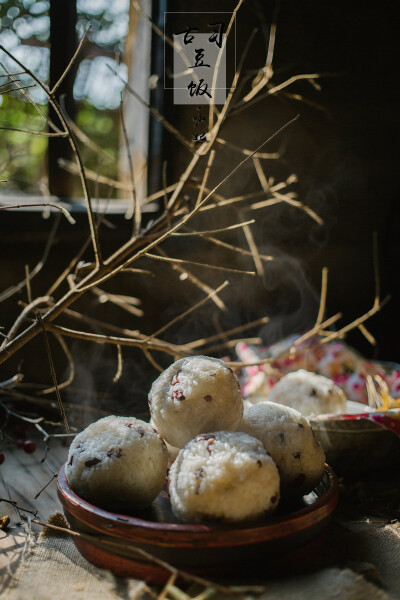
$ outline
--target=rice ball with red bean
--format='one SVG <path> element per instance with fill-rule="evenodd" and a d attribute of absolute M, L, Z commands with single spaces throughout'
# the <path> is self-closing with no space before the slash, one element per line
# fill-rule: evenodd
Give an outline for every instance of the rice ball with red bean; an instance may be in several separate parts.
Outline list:
<path fill-rule="evenodd" d="M 239 381 L 229 366 L 223 360 L 201 356 L 181 358 L 171 365 L 154 381 L 149 394 L 149 403 L 152 421 L 160 435 L 172 446 L 181 448 L 197 434 L 217 430 L 236 430 L 241 422 L 243 406 Z"/>
<path fill-rule="evenodd" d="M 260 440 L 271 455 L 279 470 L 281 479 L 281 490 L 282 496 L 302 495 L 311 491 L 320 480 L 324 472 L 325 456 L 322 446 L 317 440 L 307 419 L 297 411 L 291 408 L 271 402 L 265 401 L 245 409 L 242 424 L 240 429 L 250 435 Z"/>
<path fill-rule="evenodd" d="M 151 503 L 161 490 L 165 480 L 168 457 L 167 449 L 164 442 L 149 424 L 141 420 L 131 417 L 108 416 L 93 423 L 75 437 L 71 445 L 65 470 L 67 480 L 71 488 L 80 496 L 98 505 L 116 510 L 121 509 L 127 510 L 144 507 Z"/>
<path fill-rule="evenodd" d="M 268 400 L 291 407 L 297 410 L 302 414 L 307 416 L 331 413 L 343 413 L 346 409 L 346 397 L 344 393 L 332 380 L 328 378 L 303 369 L 286 374 L 273 388 L 268 396 Z"/>
<path fill-rule="evenodd" d="M 220 521 L 235 522 L 260 518 L 273 511 L 278 506 L 280 481 L 278 470 L 272 459 L 260 441 L 244 433 L 220 431 L 215 433 L 201 434 L 188 443 L 179 453 L 169 472 L 170 483 L 169 488 L 172 510 L 179 519 L 185 522 Z"/>

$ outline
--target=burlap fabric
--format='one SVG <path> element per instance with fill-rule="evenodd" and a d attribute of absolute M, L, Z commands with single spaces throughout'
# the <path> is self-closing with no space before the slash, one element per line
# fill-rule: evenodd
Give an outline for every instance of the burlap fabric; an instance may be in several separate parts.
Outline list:
<path fill-rule="evenodd" d="M 342 554 L 342 563 L 347 560 L 350 568 L 328 567 L 309 574 L 265 582 L 266 592 L 261 596 L 261 600 L 390 600 L 400 597 L 400 527 L 389 526 L 366 531 L 346 532 L 343 538 L 343 548 L 337 547 L 338 554 Z M 144 587 L 143 583 L 132 580 L 115 578 L 111 573 L 98 569 L 86 561 L 77 550 L 69 535 L 55 536 L 50 533 L 40 537 L 27 554 L 18 569 L 11 585 L 3 595 L 4 600 L 133 600 L 140 597 Z"/>

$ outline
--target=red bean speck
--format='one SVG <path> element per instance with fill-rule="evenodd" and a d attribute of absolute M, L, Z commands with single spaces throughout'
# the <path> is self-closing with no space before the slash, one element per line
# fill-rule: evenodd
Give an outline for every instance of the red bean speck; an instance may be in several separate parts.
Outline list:
<path fill-rule="evenodd" d="M 212 400 L 212 396 L 208 394 L 209 395 L 204 396 L 204 399 L 208 402 L 210 402 Z"/>
<path fill-rule="evenodd" d="M 178 383 L 180 383 L 178 377 L 181 372 L 181 370 L 177 370 L 179 371 L 172 377 L 171 382 L 172 387 Z"/>
<path fill-rule="evenodd" d="M 31 453 L 35 452 L 36 448 L 36 444 L 32 441 L 30 440 L 26 440 L 23 445 L 23 450 L 27 453 Z"/>
<path fill-rule="evenodd" d="M 172 392 L 172 398 L 174 398 L 180 401 L 186 400 L 182 390 L 177 390 Z"/>
<path fill-rule="evenodd" d="M 85 464 L 87 467 L 91 467 L 96 465 L 101 462 L 101 460 L 97 458 L 93 458 L 86 461 L 85 460 Z"/>
<path fill-rule="evenodd" d="M 2 453 L 0 453 L 0 464 L 2 464 L 4 462 L 5 458 L 4 454 Z"/>

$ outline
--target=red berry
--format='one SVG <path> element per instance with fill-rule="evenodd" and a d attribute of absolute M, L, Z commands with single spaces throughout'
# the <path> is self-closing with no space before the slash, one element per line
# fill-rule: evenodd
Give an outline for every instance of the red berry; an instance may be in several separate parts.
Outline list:
<path fill-rule="evenodd" d="M 25 440 L 23 444 L 23 448 L 26 453 L 33 453 L 36 449 L 36 445 L 33 441 L 29 440 Z"/>
<path fill-rule="evenodd" d="M 18 438 L 17 443 L 18 448 L 23 448 L 25 443 L 25 440 L 23 439 L 19 439 Z"/>
<path fill-rule="evenodd" d="M 5 458 L 4 454 L 2 453 L 0 453 L 0 464 L 2 464 L 4 462 Z"/>

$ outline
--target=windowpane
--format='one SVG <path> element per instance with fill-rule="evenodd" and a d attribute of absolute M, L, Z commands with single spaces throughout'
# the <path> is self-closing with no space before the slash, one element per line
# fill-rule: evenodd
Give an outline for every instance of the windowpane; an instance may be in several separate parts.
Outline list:
<path fill-rule="evenodd" d="M 76 38 L 81 39 L 90 24 L 90 29 L 76 64 L 76 75 L 73 87 L 73 98 L 75 102 L 74 121 L 91 140 L 105 151 L 100 155 L 86 144 L 81 142 L 81 149 L 85 166 L 103 176 L 118 180 L 126 167 L 120 157 L 121 138 L 120 113 L 121 95 L 128 77 L 128 60 L 123 57 L 129 31 L 129 0 L 77 0 Z M 48 0 L 0 0 L 0 14 L 1 24 L 0 43 L 42 80 L 48 84 L 50 73 L 50 4 Z M 46 191 L 48 182 L 46 156 L 48 141 L 45 136 L 31 136 L 26 133 L 3 130 L 0 151 L 1 178 L 8 182 L 2 185 L 1 193 L 20 193 L 39 194 Z M 47 124 L 20 91 L 0 95 L 0 126 L 47 132 Z M 7 71 L 14 73 L 20 70 L 11 58 L 1 52 L 0 85 L 7 82 Z M 46 94 L 37 85 L 26 90 L 46 114 L 48 109 Z M 72 195 L 78 198 L 82 196 L 79 179 L 72 174 L 74 183 Z M 25 74 L 16 76 L 20 85 L 31 86 L 34 82 Z M 99 192 L 101 196 L 109 196 L 109 189 L 100 186 Z M 0 90 L 16 88 L 17 84 L 9 84 Z M 60 74 L 66 65 L 60 66 Z"/>

